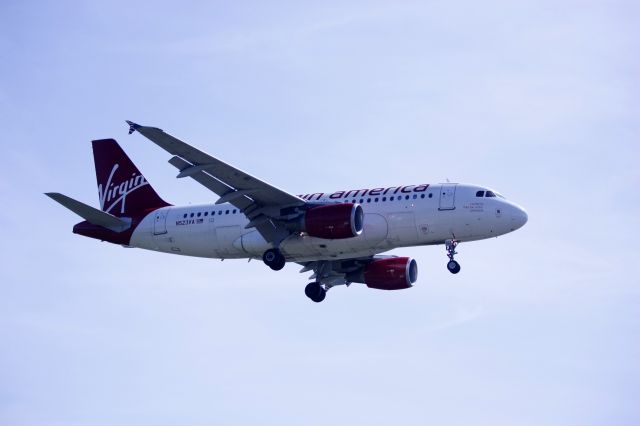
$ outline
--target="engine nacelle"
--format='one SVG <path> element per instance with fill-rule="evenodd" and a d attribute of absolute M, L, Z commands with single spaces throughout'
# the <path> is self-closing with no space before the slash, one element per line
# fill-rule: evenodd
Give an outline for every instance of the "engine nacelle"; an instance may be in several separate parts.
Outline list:
<path fill-rule="evenodd" d="M 398 290 L 410 288 L 416 282 L 418 270 L 416 261 L 408 257 L 392 257 L 394 258 L 375 259 L 358 271 L 347 274 L 346 279 L 351 282 L 365 283 L 370 288 L 385 290 Z"/>
<path fill-rule="evenodd" d="M 364 213 L 362 208 L 359 204 L 347 203 L 341 203 L 314 207 L 306 211 L 302 224 L 303 231 L 307 233 L 311 236 L 326 239 L 342 239 L 351 238 L 359 235 L 363 232 Z"/>

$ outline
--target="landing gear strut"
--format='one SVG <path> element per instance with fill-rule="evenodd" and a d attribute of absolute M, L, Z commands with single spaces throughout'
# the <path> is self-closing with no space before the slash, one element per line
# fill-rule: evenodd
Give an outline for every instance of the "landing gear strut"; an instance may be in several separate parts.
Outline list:
<path fill-rule="evenodd" d="M 306 296 L 310 298 L 313 301 L 317 303 L 321 302 L 325 299 L 326 295 L 326 291 L 324 287 L 320 283 L 316 282 L 313 282 L 308 284 L 305 288 L 305 292 Z"/>
<path fill-rule="evenodd" d="M 263 260 L 265 264 L 275 271 L 281 270 L 285 265 L 286 261 L 280 250 L 276 248 L 271 248 L 273 249 L 266 250 L 263 255 Z"/>
<path fill-rule="evenodd" d="M 458 262 L 454 260 L 454 256 L 458 253 L 454 250 L 459 243 L 455 240 L 449 239 L 445 241 L 445 245 L 447 253 L 447 257 L 449 258 L 449 262 L 447 264 L 447 269 L 453 274 L 457 274 L 461 268 Z"/>

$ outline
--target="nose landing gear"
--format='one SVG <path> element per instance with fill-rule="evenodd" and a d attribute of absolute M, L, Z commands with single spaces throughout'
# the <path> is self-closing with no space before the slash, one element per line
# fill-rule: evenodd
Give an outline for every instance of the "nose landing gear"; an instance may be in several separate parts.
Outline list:
<path fill-rule="evenodd" d="M 454 260 L 454 255 L 458 253 L 454 250 L 458 244 L 457 240 L 449 239 L 445 241 L 445 245 L 447 253 L 447 257 L 449 258 L 449 262 L 447 264 L 447 269 L 453 274 L 457 274 L 461 270 L 460 264 Z"/>
<path fill-rule="evenodd" d="M 273 270 L 278 271 L 282 269 L 285 265 L 286 261 L 280 250 L 276 248 L 271 248 L 273 249 L 266 250 L 263 255 L 263 262 Z"/>

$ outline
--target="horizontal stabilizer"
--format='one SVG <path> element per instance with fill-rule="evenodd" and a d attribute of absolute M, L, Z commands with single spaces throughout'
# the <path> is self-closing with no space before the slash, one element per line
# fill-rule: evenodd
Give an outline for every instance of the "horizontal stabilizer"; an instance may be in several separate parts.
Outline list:
<path fill-rule="evenodd" d="M 44 193 L 49 197 L 83 218 L 90 223 L 99 226 L 106 228 L 115 232 L 121 232 L 127 230 L 131 225 L 131 219 L 127 218 L 120 218 L 85 204 L 59 193 Z"/>

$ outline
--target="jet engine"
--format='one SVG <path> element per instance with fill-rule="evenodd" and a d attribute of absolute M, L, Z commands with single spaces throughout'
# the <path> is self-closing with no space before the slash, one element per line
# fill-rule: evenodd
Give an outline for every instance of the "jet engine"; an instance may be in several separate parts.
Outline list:
<path fill-rule="evenodd" d="M 359 204 L 347 203 L 340 203 L 314 207 L 306 211 L 302 221 L 302 230 L 311 236 L 326 239 L 342 239 L 351 238 L 359 235 L 363 232 L 364 213 L 362 208 Z"/>
<path fill-rule="evenodd" d="M 370 262 L 357 271 L 347 274 L 346 279 L 351 282 L 364 283 L 370 288 L 385 290 L 398 290 L 410 288 L 416 282 L 418 270 L 416 261 L 408 257 L 389 257 L 391 258 L 375 259 Z"/>

